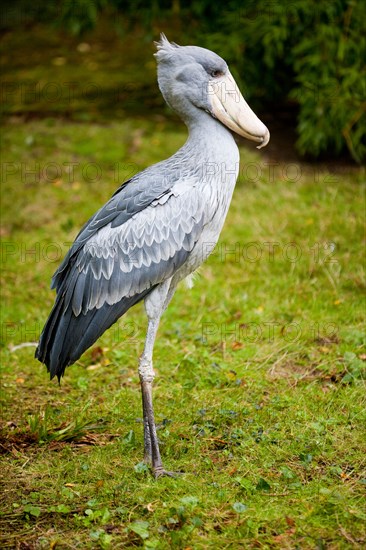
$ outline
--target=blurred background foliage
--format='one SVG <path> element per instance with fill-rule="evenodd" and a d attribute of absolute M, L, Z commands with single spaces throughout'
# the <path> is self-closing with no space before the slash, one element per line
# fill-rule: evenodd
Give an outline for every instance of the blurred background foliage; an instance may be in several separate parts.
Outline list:
<path fill-rule="evenodd" d="M 169 38 L 184 44 L 194 43 L 217 51 L 228 61 L 246 96 L 255 108 L 259 105 L 275 117 L 277 112 L 285 110 L 292 114 L 297 134 L 296 148 L 302 156 L 316 158 L 325 155 L 336 157 L 347 152 L 360 164 L 366 158 L 366 73 L 365 69 L 366 51 L 366 3 L 362 0 L 294 0 L 290 2 L 275 2 L 267 0 L 226 0 L 225 5 L 207 0 L 64 0 L 49 3 L 44 0 L 5 0 L 3 4 L 2 31 L 29 27 L 40 22 L 66 34 L 81 37 L 98 26 L 101 20 L 107 23 L 104 39 L 115 33 L 122 38 L 139 28 L 143 46 L 157 38 L 159 31 L 165 31 Z"/>

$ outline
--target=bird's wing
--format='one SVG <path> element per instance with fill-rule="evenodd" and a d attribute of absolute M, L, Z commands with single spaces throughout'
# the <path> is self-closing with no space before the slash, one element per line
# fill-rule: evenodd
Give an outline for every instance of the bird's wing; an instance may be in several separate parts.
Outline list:
<path fill-rule="evenodd" d="M 185 263 L 200 239 L 204 227 L 208 222 L 206 208 L 212 200 L 206 185 L 203 190 L 194 179 L 169 177 L 170 187 L 166 181 L 153 188 L 148 186 L 129 183 L 126 188 L 122 188 L 83 228 L 54 277 L 53 284 L 58 289 L 55 304 L 41 335 L 36 357 L 46 364 L 51 376 L 62 376 L 67 365 L 71 364 L 132 306 L 147 296 L 155 286 L 171 277 Z"/>
<path fill-rule="evenodd" d="M 98 231 L 109 224 L 113 227 L 121 226 L 133 216 L 147 207 L 154 201 L 170 192 L 172 186 L 167 179 L 155 175 L 156 169 L 162 163 L 158 163 L 124 183 L 114 194 L 109 201 L 88 220 L 83 226 L 61 264 L 54 274 L 52 279 L 51 288 L 55 288 L 59 290 L 64 280 L 72 261 L 82 248 L 86 242 L 96 235 Z"/>
<path fill-rule="evenodd" d="M 126 217 L 126 209 L 115 209 L 113 218 L 108 216 L 108 208 L 104 213 L 106 222 L 95 231 L 85 240 L 85 233 L 91 229 L 87 227 L 78 235 L 81 245 L 72 257 L 67 276 L 67 284 L 61 286 L 66 308 L 71 306 L 73 313 L 76 317 L 95 308 L 99 309 L 105 305 L 117 304 L 123 299 L 139 295 L 172 276 L 185 262 L 198 241 L 205 223 L 205 207 L 206 201 L 195 181 L 178 180 L 169 191 L 162 193 L 147 206 Z M 90 225 L 95 227 L 99 223 L 98 216 L 92 220 Z M 104 214 L 102 210 L 99 219 Z"/>

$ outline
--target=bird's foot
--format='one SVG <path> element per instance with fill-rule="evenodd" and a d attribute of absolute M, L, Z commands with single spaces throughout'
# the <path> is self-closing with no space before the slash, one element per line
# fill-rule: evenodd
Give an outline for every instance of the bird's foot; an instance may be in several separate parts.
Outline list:
<path fill-rule="evenodd" d="M 166 470 L 162 467 L 157 467 L 153 468 L 153 474 L 156 480 L 157 479 L 161 477 L 166 476 L 175 478 L 181 475 L 183 475 L 183 472 L 171 472 Z"/>

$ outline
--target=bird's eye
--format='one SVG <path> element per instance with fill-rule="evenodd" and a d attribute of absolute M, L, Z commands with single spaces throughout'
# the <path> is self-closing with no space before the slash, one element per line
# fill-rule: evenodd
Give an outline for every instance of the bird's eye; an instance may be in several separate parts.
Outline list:
<path fill-rule="evenodd" d="M 211 76 L 215 78 L 219 77 L 223 75 L 222 71 L 218 70 L 214 70 L 210 73 L 211 75 Z"/>

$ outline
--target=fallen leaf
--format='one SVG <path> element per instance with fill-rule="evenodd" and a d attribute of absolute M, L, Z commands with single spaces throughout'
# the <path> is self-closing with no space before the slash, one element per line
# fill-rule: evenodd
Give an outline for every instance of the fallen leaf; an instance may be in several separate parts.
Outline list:
<path fill-rule="evenodd" d="M 295 525 L 295 521 L 294 519 L 287 516 L 286 515 L 285 520 L 286 522 L 289 527 L 293 527 Z"/>
<path fill-rule="evenodd" d="M 294 528 L 290 528 L 283 533 L 275 536 L 273 538 L 276 542 L 280 543 L 284 540 L 283 539 L 287 538 L 288 535 L 293 535 L 296 531 L 296 529 Z"/>
<path fill-rule="evenodd" d="M 241 349 L 244 347 L 242 343 L 237 341 L 235 341 L 236 342 L 233 342 L 231 347 L 233 348 L 231 349 L 235 351 Z"/>
<path fill-rule="evenodd" d="M 96 346 L 92 348 L 91 353 L 91 358 L 94 363 L 98 361 L 99 359 L 103 357 L 103 351 L 102 347 L 98 346 Z"/>
<path fill-rule="evenodd" d="M 101 364 L 99 363 L 97 364 L 93 364 L 86 367 L 86 370 L 91 371 L 99 369 L 101 366 Z"/>

